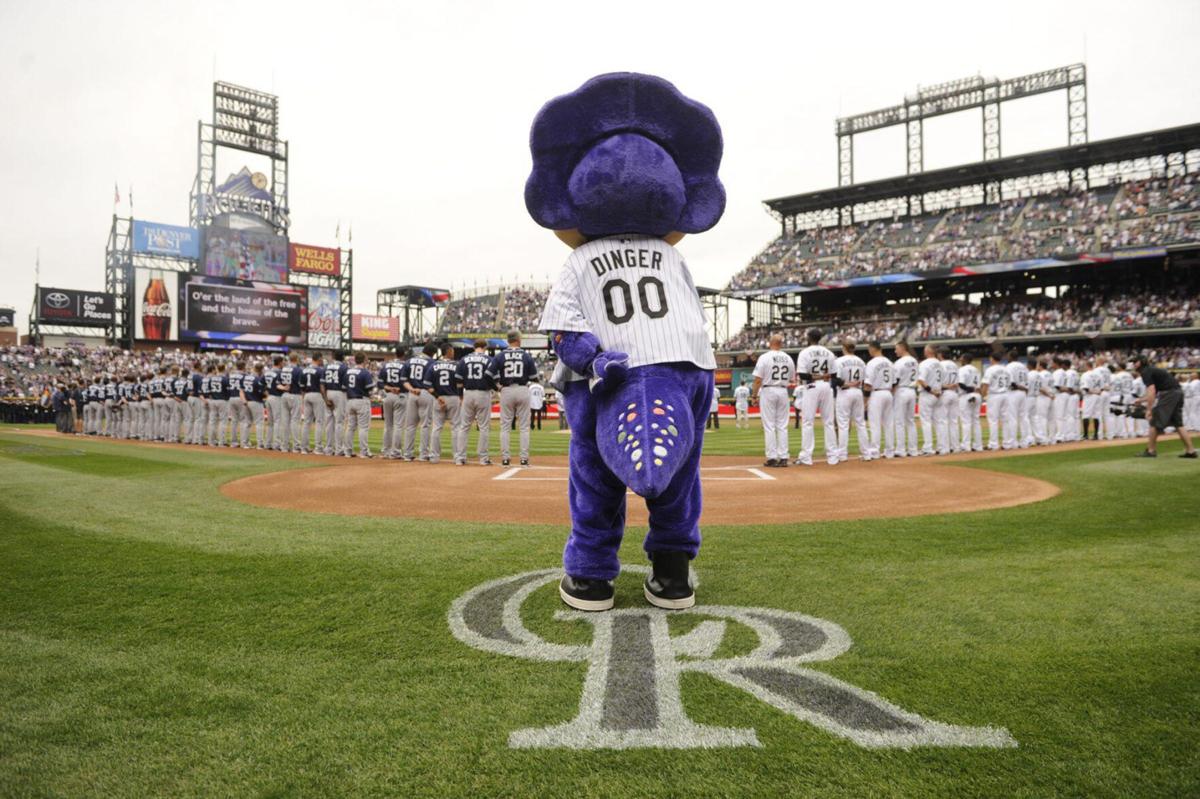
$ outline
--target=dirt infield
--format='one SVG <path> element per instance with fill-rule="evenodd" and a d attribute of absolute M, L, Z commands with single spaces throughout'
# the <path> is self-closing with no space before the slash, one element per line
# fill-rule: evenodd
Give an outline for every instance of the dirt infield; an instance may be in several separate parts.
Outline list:
<path fill-rule="evenodd" d="M 989 509 L 1041 501 L 1058 494 L 1058 487 L 1041 480 L 950 465 L 943 459 L 896 460 L 867 463 L 852 461 L 831 468 L 822 464 L 810 468 L 764 469 L 747 457 L 707 457 L 702 464 L 705 498 L 702 523 L 724 525 L 803 522 L 868 518 L 886 518 Z M 252 505 L 314 512 L 486 522 L 518 522 L 569 525 L 566 459 L 562 457 L 538 458 L 529 469 L 393 462 L 352 462 L 252 476 L 227 483 L 220 489 L 226 496 Z M 430 478 L 422 484 L 420 503 L 406 501 L 398 488 L 423 475 Z M 643 501 L 630 494 L 627 513 L 631 524 L 645 524 L 646 514 Z M 912 502 L 917 486 L 921 489 L 921 504 Z"/>

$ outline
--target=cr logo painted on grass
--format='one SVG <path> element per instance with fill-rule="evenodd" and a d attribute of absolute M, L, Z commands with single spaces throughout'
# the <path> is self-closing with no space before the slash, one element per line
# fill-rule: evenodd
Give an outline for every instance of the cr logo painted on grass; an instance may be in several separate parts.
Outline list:
<path fill-rule="evenodd" d="M 558 611 L 555 619 L 584 621 L 594 627 L 591 645 L 570 645 L 551 643 L 529 630 L 521 620 L 521 607 L 534 590 L 558 580 L 562 571 L 551 569 L 518 574 L 479 585 L 453 601 L 449 614 L 450 629 L 460 641 L 479 650 L 538 661 L 587 662 L 588 668 L 577 716 L 564 724 L 510 733 L 510 748 L 622 749 L 627 748 L 706 748 L 760 745 L 754 729 L 717 727 L 693 722 L 684 712 L 679 682 L 683 672 L 701 672 L 731 685 L 792 716 L 867 748 L 909 748 L 918 746 L 1013 747 L 1017 743 L 1005 729 L 942 724 L 905 711 L 874 694 L 803 665 L 832 659 L 850 649 L 851 639 L 841 627 L 829 621 L 783 610 L 727 606 L 698 606 L 680 613 L 704 617 L 688 634 L 671 637 L 666 612 L 645 606 L 594 614 Z M 743 624 L 757 635 L 758 645 L 745 656 L 714 658 L 730 624 Z M 624 566 L 624 572 L 646 574 L 646 566 Z"/>

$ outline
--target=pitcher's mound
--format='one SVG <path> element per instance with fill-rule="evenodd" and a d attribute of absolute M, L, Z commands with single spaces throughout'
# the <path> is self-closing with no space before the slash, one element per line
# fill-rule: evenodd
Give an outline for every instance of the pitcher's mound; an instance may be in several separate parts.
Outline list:
<path fill-rule="evenodd" d="M 1033 478 L 958 466 L 929 459 L 888 460 L 766 470 L 748 458 L 711 456 L 702 461 L 704 500 L 703 524 L 744 525 L 913 516 L 1006 507 L 1045 500 L 1059 493 L 1055 485 Z M 383 461 L 357 462 L 263 474 L 229 482 L 220 488 L 226 496 L 253 505 L 318 513 L 493 522 L 569 525 L 566 457 L 544 457 L 527 469 Z M 642 498 L 628 495 L 628 522 L 644 525 L 647 515 Z"/>

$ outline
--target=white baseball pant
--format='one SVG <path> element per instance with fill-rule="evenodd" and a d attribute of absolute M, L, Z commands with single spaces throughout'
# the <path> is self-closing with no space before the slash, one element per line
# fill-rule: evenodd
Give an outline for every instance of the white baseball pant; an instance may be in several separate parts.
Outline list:
<path fill-rule="evenodd" d="M 893 417 L 894 399 L 892 393 L 884 389 L 879 389 L 871 392 L 868 402 L 867 413 L 867 422 L 870 445 L 869 444 L 871 458 L 893 458 L 895 451 L 895 422 Z"/>
<path fill-rule="evenodd" d="M 789 419 L 791 406 L 786 388 L 781 386 L 769 386 L 760 388 L 760 415 L 764 436 L 766 460 L 782 460 L 786 462 L 790 457 L 789 432 Z"/>
<path fill-rule="evenodd" d="M 820 413 L 824 438 L 824 448 L 827 461 L 830 465 L 837 465 L 840 450 L 837 430 L 835 405 L 832 387 L 827 381 L 819 380 L 808 386 L 803 395 L 802 418 L 802 443 L 798 462 L 805 465 L 811 465 L 815 443 L 814 427 L 816 415 Z"/>
<path fill-rule="evenodd" d="M 843 388 L 836 395 L 836 415 L 838 431 L 839 460 L 848 460 L 848 448 L 851 423 L 857 431 L 857 441 L 860 455 L 865 461 L 871 458 L 869 440 L 864 415 L 863 391 L 859 388 Z"/>

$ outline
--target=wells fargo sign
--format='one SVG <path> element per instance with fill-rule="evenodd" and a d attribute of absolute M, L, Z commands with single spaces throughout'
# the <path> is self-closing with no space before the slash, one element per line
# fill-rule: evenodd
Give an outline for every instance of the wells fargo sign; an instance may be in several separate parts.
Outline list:
<path fill-rule="evenodd" d="M 292 271 L 330 276 L 340 276 L 340 251 L 336 249 L 292 243 L 289 246 L 289 267 Z"/>

